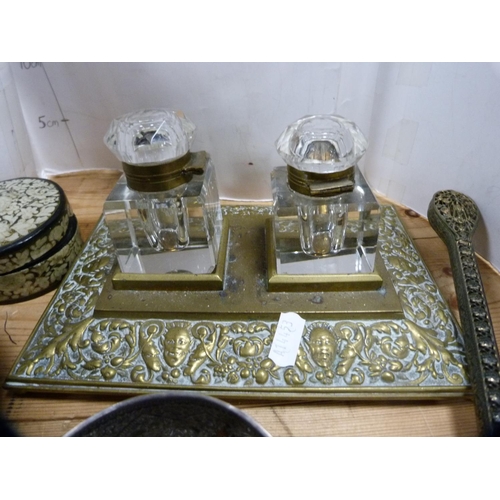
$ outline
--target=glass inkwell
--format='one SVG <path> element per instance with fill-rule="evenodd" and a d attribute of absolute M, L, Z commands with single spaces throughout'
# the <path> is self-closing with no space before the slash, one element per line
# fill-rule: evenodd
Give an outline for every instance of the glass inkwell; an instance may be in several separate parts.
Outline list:
<path fill-rule="evenodd" d="M 104 205 L 104 216 L 115 251 L 121 273 L 117 273 L 113 282 L 116 288 L 175 288 L 181 283 L 189 289 L 189 283 L 196 288 L 201 280 L 208 287 L 220 287 L 220 278 L 217 274 L 222 231 L 222 217 L 214 166 L 207 152 L 190 152 L 195 130 L 195 125 L 182 114 L 166 109 L 149 109 L 123 115 L 113 121 L 104 139 L 106 145 L 123 164 L 124 174 L 108 197 Z"/>
<path fill-rule="evenodd" d="M 373 289 L 381 286 L 382 280 L 376 271 L 376 254 L 380 213 L 380 207 L 359 168 L 357 163 L 366 151 L 367 141 L 357 125 L 337 115 L 313 115 L 304 117 L 287 127 L 276 142 L 277 150 L 288 166 L 275 168 L 271 174 L 273 197 L 273 223 L 269 231 L 272 235 L 271 240 L 269 284 L 271 290 L 296 290 L 311 287 L 311 282 L 330 290 L 340 289 L 344 290 Z"/>

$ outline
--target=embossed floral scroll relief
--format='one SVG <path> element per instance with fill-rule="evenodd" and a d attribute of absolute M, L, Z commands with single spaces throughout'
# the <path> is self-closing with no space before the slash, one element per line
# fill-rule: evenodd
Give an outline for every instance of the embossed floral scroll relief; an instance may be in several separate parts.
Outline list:
<path fill-rule="evenodd" d="M 140 322 L 107 319 L 98 321 L 85 320 L 75 328 L 48 339 L 35 357 L 27 357 L 19 366 L 17 374 L 41 377 L 57 377 L 64 380 L 89 380 L 124 383 L 182 386 L 201 385 L 249 388 L 266 386 L 300 387 L 329 386 L 388 385 L 418 386 L 428 379 L 432 385 L 444 382 L 455 385 L 464 383 L 464 377 L 460 346 L 452 337 L 441 340 L 433 332 L 407 320 L 399 322 L 309 322 L 294 367 L 278 367 L 267 357 L 277 324 L 257 321 L 248 323 L 232 322 L 227 323 L 150 320 Z"/>
<path fill-rule="evenodd" d="M 278 367 L 268 356 L 277 322 L 257 321 L 197 321 L 152 319 L 144 320 L 92 318 L 93 309 L 113 263 L 106 228 L 101 222 L 69 277 L 59 291 L 54 303 L 25 350 L 13 374 L 16 378 L 81 382 L 94 381 L 98 384 L 180 388 L 201 387 L 243 390 L 288 389 L 334 390 L 338 388 L 375 387 L 422 387 L 467 385 L 462 340 L 451 314 L 392 209 L 384 208 L 381 229 L 381 254 L 392 277 L 406 317 L 401 320 L 331 321 L 311 321 L 307 323 L 294 366 Z"/>

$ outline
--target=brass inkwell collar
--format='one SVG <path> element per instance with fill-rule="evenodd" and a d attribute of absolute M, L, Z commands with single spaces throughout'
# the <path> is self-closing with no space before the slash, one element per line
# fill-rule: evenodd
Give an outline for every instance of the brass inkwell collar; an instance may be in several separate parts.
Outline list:
<path fill-rule="evenodd" d="M 307 196 L 320 197 L 329 197 L 354 190 L 354 167 L 365 152 L 367 147 L 367 142 L 364 136 L 356 124 L 340 116 L 334 115 L 309 115 L 304 117 L 287 127 L 276 142 L 278 152 L 287 164 L 289 186 L 294 191 Z"/>

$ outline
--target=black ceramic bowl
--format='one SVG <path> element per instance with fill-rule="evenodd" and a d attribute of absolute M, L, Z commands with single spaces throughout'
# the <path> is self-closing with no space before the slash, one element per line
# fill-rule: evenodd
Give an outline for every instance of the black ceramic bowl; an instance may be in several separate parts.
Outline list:
<path fill-rule="evenodd" d="M 91 417 L 77 426 L 66 435 L 70 437 L 130 437 L 134 436 L 151 437 L 267 437 L 271 436 L 263 428 L 242 411 L 229 404 L 214 398 L 196 393 L 169 391 L 168 392 L 135 397 L 119 403 Z"/>

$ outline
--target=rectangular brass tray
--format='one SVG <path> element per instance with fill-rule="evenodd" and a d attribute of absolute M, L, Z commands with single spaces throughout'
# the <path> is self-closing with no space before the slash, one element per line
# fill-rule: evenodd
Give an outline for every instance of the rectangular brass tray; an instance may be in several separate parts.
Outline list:
<path fill-rule="evenodd" d="M 380 289 L 364 291 L 328 291 L 270 292 L 267 287 L 266 222 L 272 214 L 269 207 L 241 205 L 224 207 L 224 217 L 229 229 L 223 289 L 194 291 L 118 290 L 112 284 L 115 260 L 107 228 L 101 219 L 78 259 L 54 296 L 8 375 L 5 386 L 10 389 L 68 392 L 144 393 L 170 389 L 203 391 L 214 396 L 239 399 L 420 398 L 460 397 L 470 392 L 461 332 L 421 258 L 393 208 L 385 205 L 381 212 L 378 267 L 385 283 Z M 295 366 L 277 367 L 268 357 L 280 312 L 297 312 L 307 320 Z"/>

